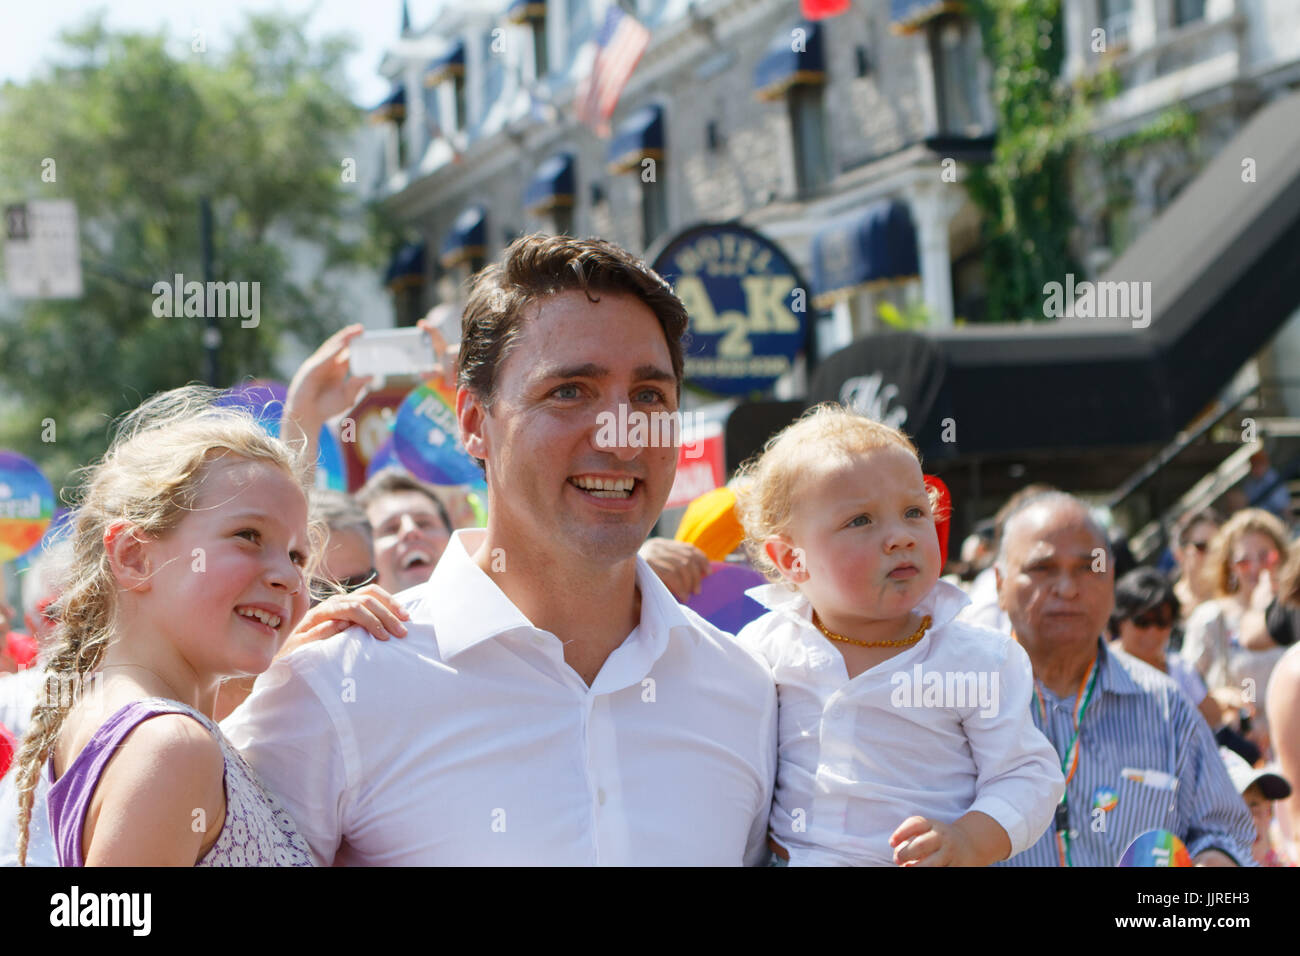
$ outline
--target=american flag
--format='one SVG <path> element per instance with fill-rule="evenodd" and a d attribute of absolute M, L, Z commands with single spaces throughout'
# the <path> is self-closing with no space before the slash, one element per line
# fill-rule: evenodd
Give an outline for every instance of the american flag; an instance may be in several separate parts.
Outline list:
<path fill-rule="evenodd" d="M 596 56 L 590 73 L 578 86 L 575 96 L 575 112 L 579 121 L 589 126 L 602 136 L 609 136 L 609 120 L 614 112 L 622 92 L 650 41 L 649 31 L 615 4 L 611 4 L 602 27 L 596 38 Z"/>

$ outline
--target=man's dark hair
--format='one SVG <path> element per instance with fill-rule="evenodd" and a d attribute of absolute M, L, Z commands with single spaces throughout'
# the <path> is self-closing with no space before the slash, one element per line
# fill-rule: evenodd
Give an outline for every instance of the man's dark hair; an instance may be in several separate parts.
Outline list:
<path fill-rule="evenodd" d="M 432 501 L 448 532 L 453 532 L 455 529 L 445 503 L 434 488 L 416 478 L 398 466 L 388 466 L 373 475 L 354 495 L 355 502 L 362 508 L 368 511 L 371 505 L 380 498 L 395 493 L 413 491 L 424 495 Z"/>
<path fill-rule="evenodd" d="M 1168 578 L 1153 568 L 1139 567 L 1127 573 L 1117 581 L 1115 588 L 1115 605 L 1109 622 L 1113 633 L 1117 634 L 1120 622 L 1133 619 L 1165 606 L 1169 607 L 1172 613 L 1171 621 L 1177 621 L 1180 611 L 1180 603 Z"/>
<path fill-rule="evenodd" d="M 528 309 L 548 296 L 569 291 L 584 291 L 591 302 L 599 301 L 599 293 L 623 293 L 639 298 L 655 315 L 664 331 L 680 397 L 683 370 L 682 339 L 688 323 L 687 311 L 669 284 L 640 260 L 612 243 L 596 238 L 581 239 L 535 234 L 515 240 L 505 251 L 501 261 L 481 270 L 474 278 L 462 319 L 462 336 L 458 360 L 458 385 L 469 389 L 486 409 L 492 408 L 499 371 L 518 335 Z"/>

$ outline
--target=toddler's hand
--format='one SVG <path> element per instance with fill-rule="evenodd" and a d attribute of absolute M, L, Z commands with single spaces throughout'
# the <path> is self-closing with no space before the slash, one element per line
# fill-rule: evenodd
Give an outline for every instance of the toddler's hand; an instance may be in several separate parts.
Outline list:
<path fill-rule="evenodd" d="M 977 865 L 973 860 L 973 849 L 969 836 L 954 824 L 946 824 L 918 816 L 914 816 L 906 819 L 891 836 L 890 844 L 894 849 L 894 862 L 901 866 L 950 866 Z"/>
<path fill-rule="evenodd" d="M 985 866 L 1006 858 L 1011 851 L 1011 842 L 1004 829 L 991 817 L 979 811 L 971 811 L 950 825 L 918 816 L 907 818 L 891 836 L 890 844 L 894 849 L 894 862 L 902 866 Z"/>

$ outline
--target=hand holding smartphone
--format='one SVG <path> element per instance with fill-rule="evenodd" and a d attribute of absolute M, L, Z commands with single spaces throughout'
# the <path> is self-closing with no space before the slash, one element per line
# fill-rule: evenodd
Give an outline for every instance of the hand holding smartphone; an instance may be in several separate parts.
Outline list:
<path fill-rule="evenodd" d="M 387 330 L 368 330 L 349 344 L 349 371 L 352 376 L 372 376 L 377 379 L 405 377 L 426 377 L 436 370 L 437 364 L 432 341 L 424 330 L 417 328 L 404 328 Z"/>

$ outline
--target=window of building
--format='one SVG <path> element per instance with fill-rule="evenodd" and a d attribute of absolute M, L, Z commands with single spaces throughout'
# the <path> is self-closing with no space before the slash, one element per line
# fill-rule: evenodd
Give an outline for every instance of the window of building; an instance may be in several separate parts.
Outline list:
<path fill-rule="evenodd" d="M 661 21 L 668 5 L 668 0 L 630 0 L 624 5 L 643 25 L 653 26 Z"/>
<path fill-rule="evenodd" d="M 573 205 L 567 206 L 557 206 L 552 212 L 555 234 L 574 236 L 574 210 Z"/>
<path fill-rule="evenodd" d="M 1127 41 L 1128 37 L 1132 12 L 1133 0 L 1098 0 L 1098 11 L 1101 24 L 1105 32 L 1108 43 L 1115 44 Z"/>
<path fill-rule="evenodd" d="M 534 68 L 534 78 L 539 79 L 545 78 L 549 74 L 548 39 L 545 18 L 541 18 L 531 21 L 531 30 Z"/>
<path fill-rule="evenodd" d="M 705 131 L 705 141 L 706 149 L 710 152 L 718 152 L 722 146 L 722 135 L 720 130 L 719 123 L 715 120 L 710 120 L 706 122 Z"/>
<path fill-rule="evenodd" d="M 985 132 L 980 71 L 981 43 L 977 24 L 969 18 L 957 16 L 943 16 L 933 19 L 928 26 L 928 40 L 933 68 L 937 129 L 937 135 L 977 136 Z"/>
<path fill-rule="evenodd" d="M 1205 0 L 1174 0 L 1173 22 L 1174 26 L 1181 26 L 1205 19 Z"/>
<path fill-rule="evenodd" d="M 649 250 L 656 239 L 668 231 L 668 216 L 666 186 L 661 163 L 654 181 L 641 183 L 642 227 L 643 250 Z"/>
<path fill-rule="evenodd" d="M 483 35 L 482 42 L 481 87 L 480 86 L 481 97 L 475 126 L 482 125 L 503 91 L 505 77 L 504 54 L 494 50 L 495 39 L 489 31 Z"/>
<path fill-rule="evenodd" d="M 868 48 L 862 44 L 855 47 L 855 75 L 859 78 L 866 77 L 870 71 L 870 60 Z"/>
<path fill-rule="evenodd" d="M 830 180 L 830 155 L 827 141 L 823 89 L 820 85 L 797 84 L 790 87 L 787 96 L 791 127 L 797 192 L 802 196 L 815 192 Z"/>
<path fill-rule="evenodd" d="M 567 39 L 566 46 L 568 62 L 572 63 L 585 43 L 592 38 L 594 31 L 591 0 L 566 0 Z"/>
<path fill-rule="evenodd" d="M 465 130 L 468 126 L 467 92 L 466 79 L 463 73 L 453 77 L 453 94 L 454 128 L 458 130 Z"/>

